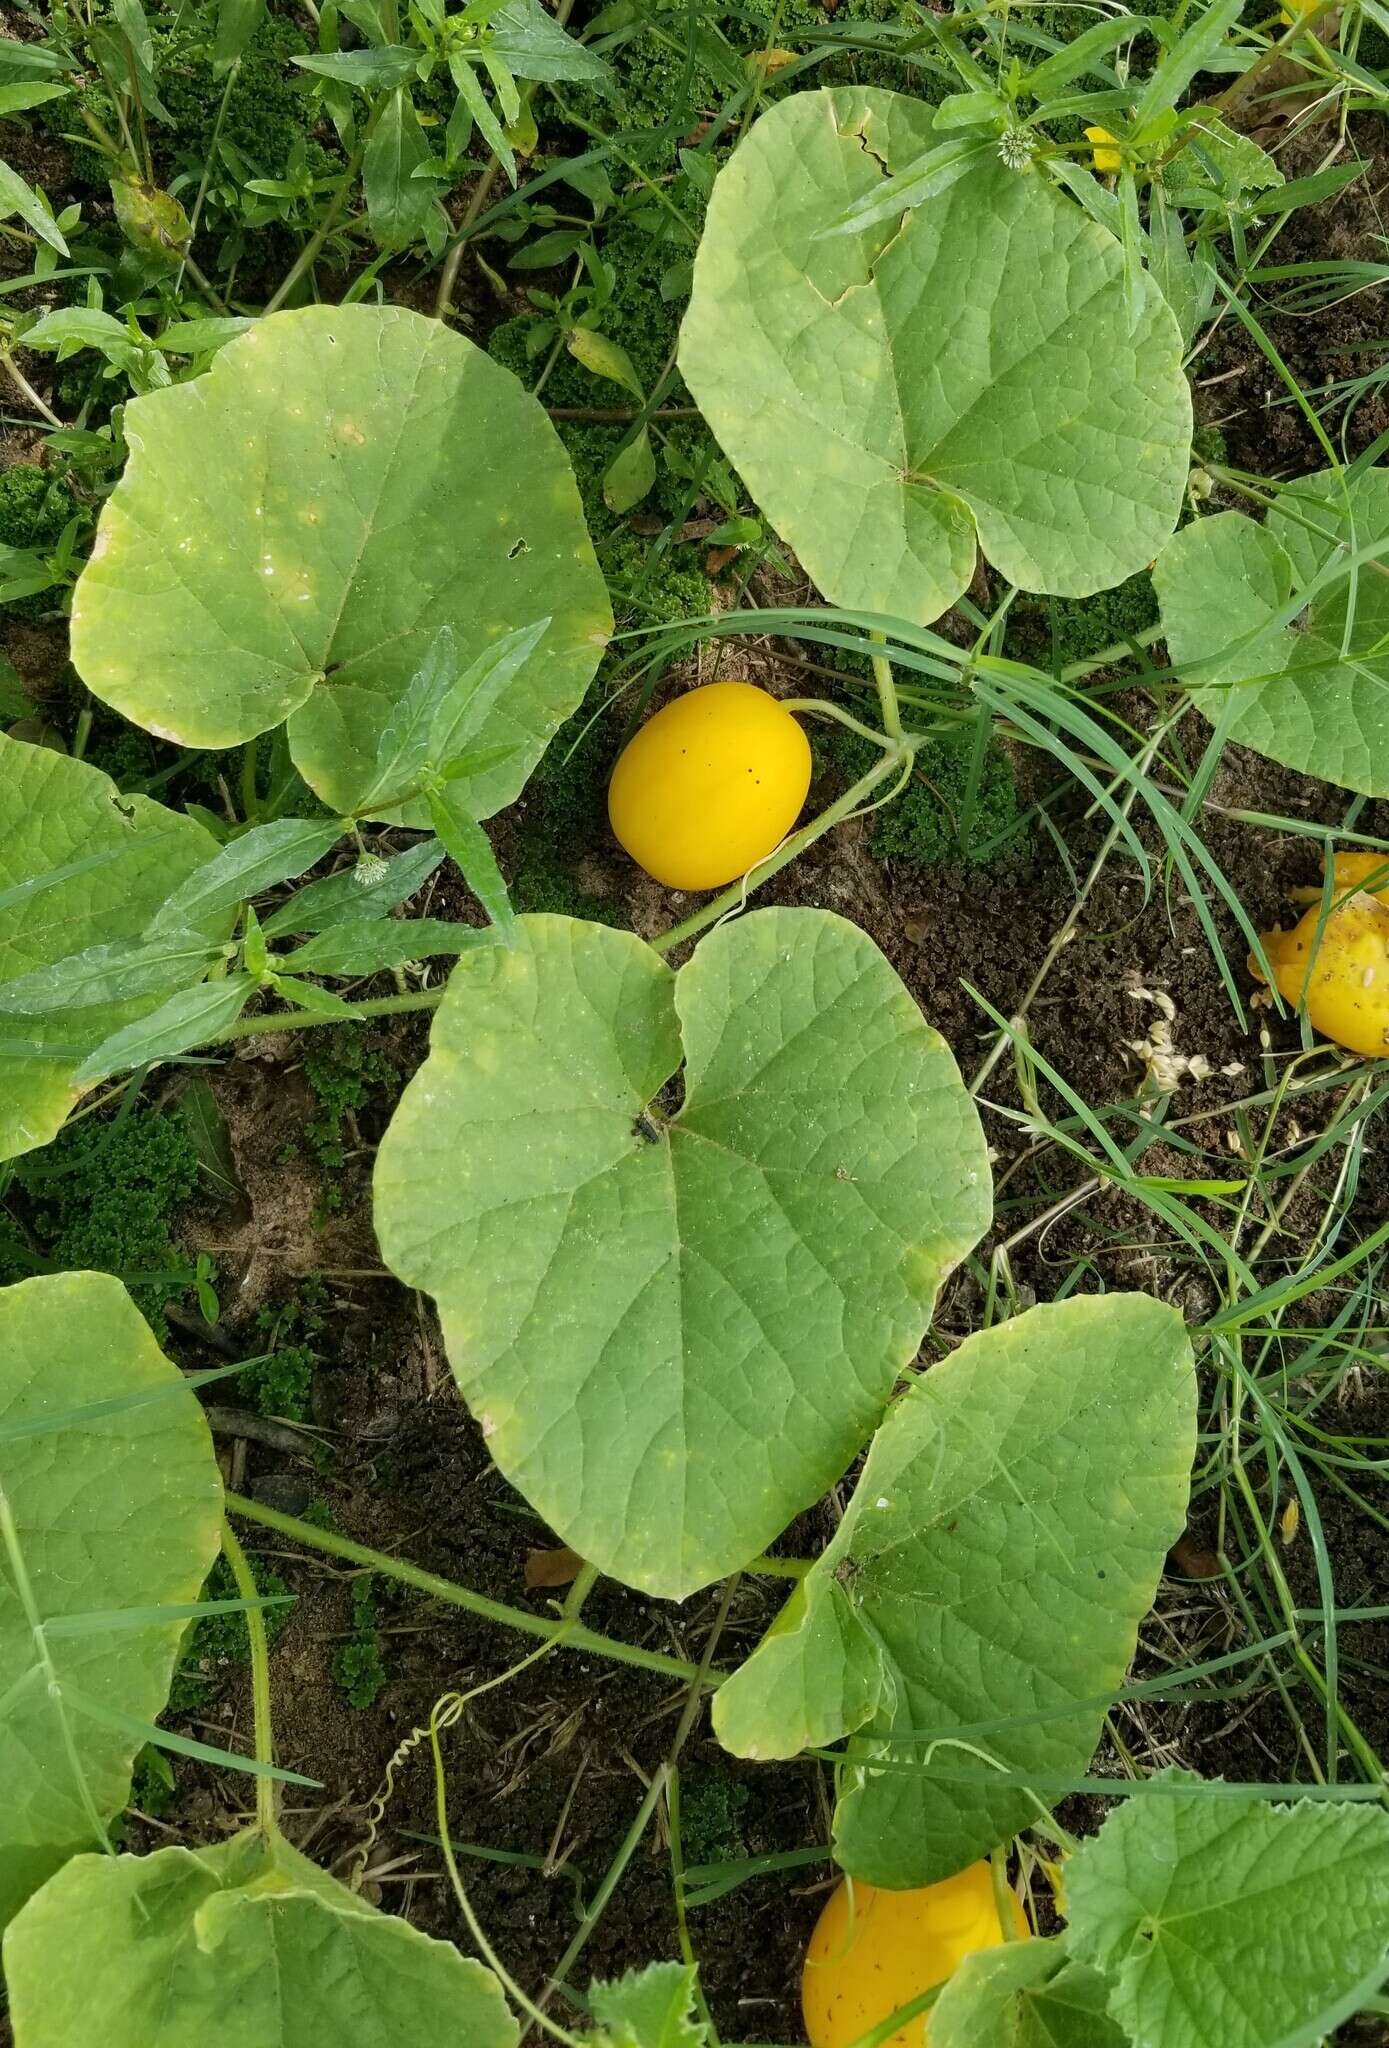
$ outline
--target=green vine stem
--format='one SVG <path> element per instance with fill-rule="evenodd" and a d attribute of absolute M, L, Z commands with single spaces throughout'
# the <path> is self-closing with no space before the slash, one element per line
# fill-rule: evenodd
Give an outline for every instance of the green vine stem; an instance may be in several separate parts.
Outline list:
<path fill-rule="evenodd" d="M 810 1572 L 815 1561 L 810 1559 L 775 1557 L 760 1555 L 743 1568 L 754 1576 L 766 1576 L 800 1581 Z"/>
<path fill-rule="evenodd" d="M 636 1647 L 589 1629 L 570 1619 L 543 1616 L 496 1601 L 440 1576 L 229 1491 L 224 1498 L 229 1513 L 267 1528 L 303 1547 L 337 1557 L 408 1585 L 431 1597 L 516 1631 L 553 1640 L 557 1647 L 604 1657 L 689 1683 L 696 1681 L 712 1690 L 721 1675 L 706 1675 L 692 1663 Z"/>
<path fill-rule="evenodd" d="M 693 938 L 728 913 L 743 908 L 750 893 L 783 869 L 828 831 L 857 812 L 891 776 L 909 769 L 919 740 L 916 735 L 907 735 L 884 745 L 881 760 L 810 823 L 789 835 L 765 861 L 702 905 L 700 909 L 649 942 L 655 952 L 664 953 Z M 339 1022 L 339 1018 L 294 1009 L 238 1019 L 205 1044 L 218 1045 L 271 1033 L 314 1028 Z M 436 1009 L 444 999 L 446 984 L 416 993 L 361 1001 L 354 1006 L 360 1020 Z"/>
<path fill-rule="evenodd" d="M 244 1616 L 249 1638 L 252 1679 L 254 1730 L 254 1752 L 257 1763 L 274 1767 L 274 1747 L 267 1635 L 257 1587 L 247 1559 L 229 1521 L 223 1520 L 222 1547 L 240 1596 L 248 1605 Z M 256 1820 L 262 1831 L 271 1839 L 279 1833 L 276 1805 L 278 1787 L 267 1771 L 256 1776 Z"/>
<path fill-rule="evenodd" d="M 809 824 L 790 834 L 773 853 L 745 876 L 716 895 L 693 914 L 649 942 L 654 950 L 662 954 L 693 938 L 728 913 L 742 908 L 751 892 L 780 872 L 828 831 L 857 812 L 892 775 L 909 766 L 918 744 L 914 736 L 905 736 L 890 747 L 873 767 Z"/>
<path fill-rule="evenodd" d="M 873 653 L 870 658 L 879 697 L 884 731 L 891 739 L 900 741 L 903 735 L 900 713 L 891 664 L 885 653 Z M 873 644 L 886 647 L 885 635 L 873 631 L 869 636 Z"/>
<path fill-rule="evenodd" d="M 339 1017 L 294 1010 L 284 1010 L 237 1020 L 207 1043 L 219 1044 L 264 1034 L 333 1025 L 342 1021 Z M 388 1015 L 436 1009 L 443 999 L 446 987 L 441 986 L 407 995 L 365 1000 L 352 1005 L 358 1017 L 364 1019 Z"/>
<path fill-rule="evenodd" d="M 690 1683 L 680 1718 L 666 1758 L 654 1774 L 631 1826 L 563 1955 L 554 1967 L 536 2002 L 541 2023 L 545 2025 L 544 2009 L 555 1992 L 566 1988 L 567 1978 L 599 1922 L 643 1836 L 661 1796 L 675 1775 L 679 1758 L 699 1716 L 706 1688 L 712 1684 L 712 1664 L 741 1575 L 735 1573 L 723 1583 L 719 1603 L 699 1664 Z M 524 2034 L 518 2048 L 526 2048 Z"/>
<path fill-rule="evenodd" d="M 581 2040 L 547 2017 L 515 1979 L 495 1951 L 473 1907 L 461 1875 L 450 1837 L 446 1779 L 437 1723 L 432 1717 L 429 1730 L 434 1770 L 436 1818 L 442 1855 L 455 1897 L 475 1946 L 514 2004 L 536 2025 L 568 2048 L 584 2048 Z"/>

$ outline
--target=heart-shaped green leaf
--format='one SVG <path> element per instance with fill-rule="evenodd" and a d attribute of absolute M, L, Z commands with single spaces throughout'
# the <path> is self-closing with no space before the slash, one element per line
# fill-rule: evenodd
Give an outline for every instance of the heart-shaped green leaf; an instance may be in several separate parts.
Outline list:
<path fill-rule="evenodd" d="M 506 756 L 473 786 L 474 814 L 486 816 L 513 800 L 552 734 L 580 699 L 606 643 L 612 620 L 565 451 L 539 403 L 485 353 L 441 324 L 397 307 L 315 307 L 270 316 L 219 351 L 205 375 L 132 402 L 125 417 L 131 460 L 103 512 L 94 549 L 73 601 L 73 661 L 94 693 L 146 728 L 186 746 L 228 747 L 289 719 L 290 752 L 305 778 L 334 811 L 349 813 L 376 776 L 378 740 L 442 626 L 451 627 L 461 671 L 505 633 L 549 619 L 543 641 L 497 697 L 481 697 L 476 728 L 464 724 L 458 744 L 506 747 Z"/>
<path fill-rule="evenodd" d="M 193 1851 L 176 1846 L 142 1858 L 75 1858 L 24 1910 L 6 1936 L 4 1956 L 17 2042 L 24 2048 L 87 2048 L 93 2011 L 101 2011 L 104 2048 L 276 2048 L 321 2048 L 330 2041 L 358 2048 L 514 2048 L 518 2033 L 493 1972 L 455 1948 L 381 1912 L 318 1869 L 278 1835 L 271 1841 L 254 1831 Z"/>
<path fill-rule="evenodd" d="M 107 776 L 76 759 L 0 736 L 0 986 L 34 976 L 102 946 L 107 987 L 120 979 L 117 951 L 128 942 L 131 961 L 129 987 L 139 991 L 123 1000 L 92 1004 L 97 979 L 88 974 L 80 1008 L 0 1015 L 0 1160 L 48 1143 L 79 1098 L 70 1078 L 80 1059 L 119 1029 L 155 1010 L 169 993 L 198 980 L 231 924 L 224 913 L 193 917 L 192 949 L 170 947 L 161 969 L 150 949 L 138 946 L 149 920 L 174 889 L 217 853 L 216 843 L 201 825 L 140 795 L 122 796 Z M 70 984 L 81 978 L 81 969 L 63 967 Z M 207 940 L 208 953 L 196 953 L 199 940 Z"/>
<path fill-rule="evenodd" d="M 1320 2041 L 1369 2000 L 1380 1986 L 1389 1924 L 1389 1814 L 1376 1805 L 1314 1803 L 1280 1807 L 1174 1770 L 1151 1782 L 1167 1788 L 1121 1804 L 1067 1864 L 1068 1947 L 1111 1979 L 1110 2012 L 1138 2048 L 1267 2048 L 1270 2043 Z"/>
<path fill-rule="evenodd" d="M 1011 171 L 992 153 L 981 153 L 915 209 L 850 233 L 829 232 L 845 210 L 926 154 L 936 138 L 927 104 L 878 90 L 842 88 L 793 95 L 759 120 L 714 185 L 680 344 L 680 371 L 755 499 L 830 602 L 929 623 L 968 587 L 979 546 L 1005 577 L 1026 589 L 1079 597 L 1113 585 L 1147 565 L 1176 524 L 1187 467 L 1191 417 L 1178 325 L 1150 278 L 1139 276 L 1137 320 L 1130 318 L 1121 245 L 1039 175 Z"/>
<path fill-rule="evenodd" d="M 125 1804 L 138 1735 L 87 1715 L 81 1701 L 146 1724 L 162 1712 L 185 1623 L 178 1615 L 132 1628 L 100 1625 L 99 1616 L 194 1602 L 217 1551 L 222 1488 L 203 1412 L 117 1280 L 94 1272 L 35 1277 L 0 1290 L 0 1783 L 0 1927 L 69 1856 L 100 1845 L 102 1828 Z M 72 1628 L 78 1616 L 94 1617 L 90 1627 Z"/>
<path fill-rule="evenodd" d="M 1263 526 L 1237 512 L 1223 512 L 1187 525 L 1164 549 L 1152 572 L 1170 659 L 1206 717 L 1222 723 L 1228 737 L 1290 768 L 1378 797 L 1389 796 L 1389 469 L 1366 470 L 1347 485 L 1335 472 L 1321 471 L 1283 487 Z M 1379 556 L 1338 574 L 1339 563 L 1378 544 Z M 1325 574 L 1325 584 L 1301 601 L 1301 593 Z"/>
<path fill-rule="evenodd" d="M 499 1466 L 568 1544 L 606 1571 L 648 1591 L 679 1598 L 745 1562 L 839 1477 L 876 1424 L 897 1375 L 915 1356 L 941 1280 L 985 1230 L 990 1206 L 984 1135 L 950 1054 L 869 937 L 827 911 L 762 910 L 713 932 L 677 976 L 636 936 L 556 916 L 518 919 L 516 945 L 480 947 L 455 968 L 424 1065 L 404 1094 L 377 1156 L 374 1209 L 383 1256 L 396 1274 L 437 1298 L 451 1365 Z M 684 1105 L 667 1117 L 658 1099 L 684 1060 Z"/>
<path fill-rule="evenodd" d="M 969 1339 L 912 1385 L 878 1430 L 841 1529 L 798 1590 L 797 1604 L 715 1696 L 714 1725 L 722 1743 L 741 1756 L 779 1757 L 859 1731 L 835 1820 L 835 1856 L 852 1874 L 891 1888 L 921 1886 L 951 1874 L 1013 1834 L 1036 1809 L 1025 1788 L 1032 1773 L 1050 1780 L 1083 1773 L 1157 1587 L 1164 1555 L 1182 1529 L 1196 1432 L 1192 1354 L 1179 1315 L 1145 1295 L 1112 1295 L 1041 1306 Z"/>

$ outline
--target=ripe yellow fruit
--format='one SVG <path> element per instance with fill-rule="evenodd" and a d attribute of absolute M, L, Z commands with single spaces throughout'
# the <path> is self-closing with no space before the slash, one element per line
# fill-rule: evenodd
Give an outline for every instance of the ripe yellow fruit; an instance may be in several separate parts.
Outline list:
<path fill-rule="evenodd" d="M 851 1925 L 849 1885 L 842 1882 L 831 1895 L 809 1940 L 801 1984 L 803 2018 L 811 2048 L 844 2048 L 923 1992 L 946 1981 L 966 1955 L 1001 1944 L 1004 1938 L 995 1902 L 989 1863 L 981 1860 L 945 1880 L 914 1891 L 889 1891 L 855 1880 Z M 885 2048 L 924 2048 L 928 2038 L 927 2016 L 922 2014 L 890 2036 Z M 1016 1898 L 1011 1901 L 1016 1933 L 1023 1937 L 1030 1931 Z"/>
<path fill-rule="evenodd" d="M 1333 883 L 1335 895 L 1343 895 L 1350 890 L 1365 889 L 1389 908 L 1389 855 L 1370 851 L 1348 851 L 1334 854 Z M 1315 899 L 1320 902 L 1322 893 L 1318 890 Z"/>
<path fill-rule="evenodd" d="M 1322 920 L 1320 905 L 1310 908 L 1291 932 L 1279 930 L 1260 935 L 1280 993 L 1292 1004 L 1303 1003 L 1314 1030 L 1364 1057 L 1389 1057 L 1389 905 L 1377 895 L 1360 890 Z M 1343 876 L 1338 858 L 1335 884 L 1343 888 L 1352 877 Z M 1261 980 L 1264 976 L 1251 955 L 1250 967 Z"/>
<path fill-rule="evenodd" d="M 609 817 L 615 835 L 625 851 L 661 884 L 681 890 L 712 890 L 736 879 L 773 851 L 793 826 L 809 791 L 811 748 L 797 720 L 768 693 L 742 680 L 709 684 L 675 698 L 639 729 L 616 763 L 609 789 Z"/>

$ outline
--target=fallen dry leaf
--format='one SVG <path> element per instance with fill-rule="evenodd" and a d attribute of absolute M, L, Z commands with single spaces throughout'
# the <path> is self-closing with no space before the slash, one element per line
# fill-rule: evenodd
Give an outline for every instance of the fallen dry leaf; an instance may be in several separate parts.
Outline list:
<path fill-rule="evenodd" d="M 526 1586 L 531 1589 L 563 1587 L 571 1584 L 583 1567 L 584 1560 L 568 1546 L 550 1550 L 532 1549 L 527 1554 L 524 1577 Z"/>

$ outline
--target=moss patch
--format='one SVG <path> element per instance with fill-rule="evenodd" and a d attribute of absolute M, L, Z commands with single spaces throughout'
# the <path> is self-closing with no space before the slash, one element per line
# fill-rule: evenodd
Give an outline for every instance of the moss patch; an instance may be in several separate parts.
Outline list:
<path fill-rule="evenodd" d="M 1117 586 L 1084 599 L 1025 597 L 1017 601 L 1010 616 L 1009 654 L 1047 668 L 1063 668 L 1073 662 L 1091 659 L 1101 651 L 1157 624 L 1157 606 L 1150 575 L 1145 569 Z"/>
<path fill-rule="evenodd" d="M 901 795 L 877 814 L 870 843 L 873 856 L 925 870 L 958 862 L 977 866 L 1000 855 L 991 842 L 1018 824 L 1018 798 L 1012 765 L 1003 749 L 992 740 L 986 748 L 967 831 L 961 836 L 969 799 L 970 747 L 927 740 L 916 754 L 916 773 Z M 847 783 L 865 774 L 879 756 L 872 742 L 837 732 L 827 739 L 816 738 L 817 753 L 837 766 Z"/>
<path fill-rule="evenodd" d="M 23 1223 L 28 1246 L 53 1269 L 97 1270 L 120 1277 L 159 1338 L 167 1336 L 163 1305 L 186 1294 L 192 1281 L 192 1267 L 173 1239 L 174 1217 L 198 1185 L 198 1157 L 182 1112 L 138 1109 L 121 1120 L 90 1118 L 69 1125 L 50 1146 L 16 1164 L 14 1184 L 23 1201 Z M 17 1278 L 34 1269 L 17 1240 L 0 1238 L 0 1280 Z"/>

